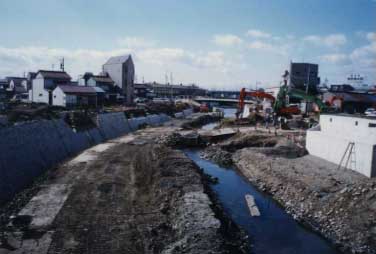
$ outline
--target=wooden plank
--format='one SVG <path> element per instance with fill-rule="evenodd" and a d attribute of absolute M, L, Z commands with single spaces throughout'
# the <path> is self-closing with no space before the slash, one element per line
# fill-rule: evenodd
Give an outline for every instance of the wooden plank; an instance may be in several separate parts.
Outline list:
<path fill-rule="evenodd" d="M 253 196 L 249 194 L 246 194 L 245 197 L 246 202 L 248 207 L 250 211 L 251 216 L 256 217 L 260 216 L 261 215 L 259 210 L 255 202 L 255 200 Z"/>

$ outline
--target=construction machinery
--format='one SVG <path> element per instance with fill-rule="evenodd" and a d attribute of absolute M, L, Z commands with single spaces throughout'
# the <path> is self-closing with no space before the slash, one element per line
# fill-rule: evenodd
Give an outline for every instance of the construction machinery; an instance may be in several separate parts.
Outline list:
<path fill-rule="evenodd" d="M 274 112 L 278 115 L 284 115 L 299 114 L 300 112 L 299 108 L 297 106 L 293 105 L 287 105 L 286 100 L 287 102 L 286 97 L 287 93 L 283 87 L 281 87 L 280 91 L 278 94 L 277 98 L 276 98 L 272 95 L 263 91 L 247 91 L 243 87 L 240 92 L 239 101 L 238 106 L 239 112 L 243 112 L 244 108 L 244 101 L 246 96 L 250 96 L 263 99 L 268 99 L 271 103 Z"/>

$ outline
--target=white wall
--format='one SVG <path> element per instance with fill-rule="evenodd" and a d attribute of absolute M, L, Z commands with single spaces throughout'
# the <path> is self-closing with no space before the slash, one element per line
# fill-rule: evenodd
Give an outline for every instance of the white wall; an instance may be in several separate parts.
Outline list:
<path fill-rule="evenodd" d="M 74 95 L 66 94 L 62 91 L 60 87 L 56 87 L 53 91 L 53 105 L 66 107 L 69 106 L 76 105 L 77 103 L 77 97 Z"/>
<path fill-rule="evenodd" d="M 345 152 L 346 148 L 350 142 L 354 142 L 354 151 L 355 153 L 348 163 L 348 168 L 359 172 L 369 177 L 376 177 L 376 168 L 374 160 L 376 160 L 374 153 L 376 142 L 376 127 L 370 127 L 369 124 L 376 126 L 376 119 L 371 119 L 356 117 L 352 117 L 337 115 L 320 115 L 320 129 L 318 130 L 311 129 L 307 131 L 306 147 L 309 153 L 316 156 L 337 164 L 339 164 Z M 342 167 L 345 164 L 348 156 L 348 153 L 343 160 Z M 353 159 L 356 163 L 350 163 Z"/>
<path fill-rule="evenodd" d="M 87 82 L 87 86 L 95 87 L 96 85 L 96 81 L 92 78 L 90 78 Z"/>
<path fill-rule="evenodd" d="M 53 105 L 60 106 L 61 106 L 65 107 L 66 105 L 65 97 L 65 93 L 62 91 L 60 87 L 56 87 L 53 91 Z"/>
<path fill-rule="evenodd" d="M 44 79 L 41 79 L 37 78 L 39 79 L 34 79 L 32 84 L 33 89 L 32 90 L 32 100 L 33 102 L 42 103 L 47 103 L 48 105 L 48 93 L 44 88 Z"/>

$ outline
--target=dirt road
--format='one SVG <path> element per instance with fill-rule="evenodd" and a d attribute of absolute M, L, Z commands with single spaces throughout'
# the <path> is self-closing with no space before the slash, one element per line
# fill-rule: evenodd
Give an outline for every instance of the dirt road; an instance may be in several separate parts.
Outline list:
<path fill-rule="evenodd" d="M 182 153 L 154 142 L 167 128 L 156 128 L 142 131 L 92 148 L 48 173 L 47 179 L 42 184 L 39 191 L 9 222 L 0 247 L 0 253 L 151 253 L 230 253 L 223 233 L 224 225 L 218 217 L 218 211 L 213 210 L 213 204 L 206 192 L 199 168 Z M 241 253 L 236 247 L 232 246 L 231 253 Z"/>

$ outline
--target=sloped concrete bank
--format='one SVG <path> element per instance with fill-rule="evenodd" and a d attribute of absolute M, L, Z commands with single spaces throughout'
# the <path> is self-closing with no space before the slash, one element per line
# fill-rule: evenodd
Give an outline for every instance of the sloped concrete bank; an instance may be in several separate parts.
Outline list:
<path fill-rule="evenodd" d="M 123 112 L 115 113 L 100 114 L 94 119 L 96 123 L 96 127 L 84 131 L 76 132 L 63 120 L 45 120 L 21 124 L 6 128 L 0 129 L 0 204 L 9 200 L 20 190 L 29 184 L 39 175 L 47 169 L 52 167 L 65 159 L 79 152 L 92 146 L 139 129 L 142 125 L 158 126 L 171 119 L 166 115 L 162 114 L 136 118 L 127 119 Z"/>

